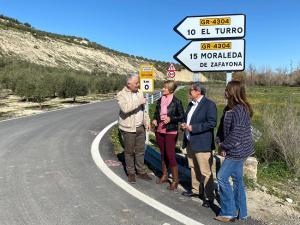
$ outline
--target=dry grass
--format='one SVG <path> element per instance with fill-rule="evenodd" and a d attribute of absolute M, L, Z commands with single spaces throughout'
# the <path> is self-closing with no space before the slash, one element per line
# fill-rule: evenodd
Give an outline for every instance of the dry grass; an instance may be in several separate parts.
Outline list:
<path fill-rule="evenodd" d="M 300 176 L 300 119 L 298 113 L 299 113 L 296 107 L 289 103 L 284 104 L 286 105 L 280 105 L 274 106 L 266 105 L 262 114 L 264 127 L 265 129 L 264 131 L 267 136 L 270 143 L 271 148 L 266 149 L 266 159 L 274 160 L 274 159 L 278 158 L 285 161 L 287 165 L 291 170 L 295 171 L 296 175 Z"/>
<path fill-rule="evenodd" d="M 40 107 L 39 103 L 23 101 L 20 97 L 14 95 L 8 94 L 2 94 L 0 100 L 0 120 L 17 117 L 35 114 L 55 109 L 71 107 L 77 105 L 85 104 L 91 102 L 108 99 L 114 98 L 115 94 L 111 93 L 109 94 L 97 94 L 85 96 L 81 96 L 77 98 L 75 103 L 73 103 L 72 98 L 63 99 L 59 98 L 49 99 L 42 103 L 42 110 Z"/>

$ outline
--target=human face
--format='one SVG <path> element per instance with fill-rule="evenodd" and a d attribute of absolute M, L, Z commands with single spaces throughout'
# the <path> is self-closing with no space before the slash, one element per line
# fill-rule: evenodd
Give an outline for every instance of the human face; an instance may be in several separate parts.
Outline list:
<path fill-rule="evenodd" d="M 131 90 L 133 92 L 137 92 L 139 88 L 140 83 L 139 82 L 139 78 L 137 77 L 132 77 L 129 81 L 127 86 L 129 90 Z"/>
<path fill-rule="evenodd" d="M 170 94 L 171 94 L 169 90 L 165 85 L 162 90 L 164 96 L 166 96 Z"/>
<path fill-rule="evenodd" d="M 200 98 L 201 94 L 199 91 L 195 90 L 191 87 L 189 90 L 189 92 L 190 96 L 193 101 L 196 101 Z"/>

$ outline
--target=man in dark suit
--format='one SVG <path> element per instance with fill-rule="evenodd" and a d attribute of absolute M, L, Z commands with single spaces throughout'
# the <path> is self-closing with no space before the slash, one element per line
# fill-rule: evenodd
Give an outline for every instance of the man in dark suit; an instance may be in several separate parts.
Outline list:
<path fill-rule="evenodd" d="M 212 204 L 214 199 L 213 186 L 212 164 L 213 160 L 212 155 L 212 150 L 215 149 L 214 140 L 214 129 L 217 123 L 217 109 L 215 103 L 204 96 L 204 89 L 198 81 L 190 86 L 190 95 L 192 99 L 187 108 L 185 119 L 186 123 L 182 124 L 181 127 L 185 132 L 183 143 L 183 147 L 187 149 L 187 154 L 189 166 L 191 170 L 191 177 L 192 187 L 191 191 L 184 192 L 183 195 L 190 197 L 196 195 L 203 199 L 203 206 L 208 208 Z"/>

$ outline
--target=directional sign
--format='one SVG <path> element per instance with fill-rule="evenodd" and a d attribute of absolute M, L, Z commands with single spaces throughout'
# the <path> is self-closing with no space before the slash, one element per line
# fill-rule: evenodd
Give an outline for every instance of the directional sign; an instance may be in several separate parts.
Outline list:
<path fill-rule="evenodd" d="M 187 68 L 193 72 L 221 71 L 243 71 L 245 66 L 245 39 L 239 39 L 237 40 L 222 40 L 200 41 L 192 41 L 181 50 L 174 56 L 175 59 Z"/>
<path fill-rule="evenodd" d="M 174 30 L 186 39 L 190 40 L 203 39 L 212 39 L 235 38 L 243 38 L 245 35 L 245 27 L 246 17 L 242 13 L 238 15 L 226 15 L 204 16 L 189 16 L 182 20 L 179 24 L 174 27 Z"/>

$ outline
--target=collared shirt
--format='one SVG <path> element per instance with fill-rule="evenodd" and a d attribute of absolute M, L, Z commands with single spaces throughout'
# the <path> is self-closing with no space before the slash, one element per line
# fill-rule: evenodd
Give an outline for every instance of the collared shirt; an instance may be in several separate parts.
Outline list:
<path fill-rule="evenodd" d="M 142 124 L 143 126 L 144 112 L 141 106 L 139 107 L 139 111 L 136 112 L 135 117 L 135 123 L 136 127 L 140 127 Z M 138 92 L 134 93 L 133 94 L 133 100 L 138 102 L 139 101 L 138 96 Z"/>
<path fill-rule="evenodd" d="M 196 101 L 192 101 L 193 106 L 191 108 L 187 116 L 187 123 L 185 124 L 190 125 L 190 122 L 193 114 L 198 105 L 199 104 L 203 97 L 203 95 Z M 187 130 L 185 130 L 185 134 L 188 140 L 190 140 L 190 132 Z"/>

